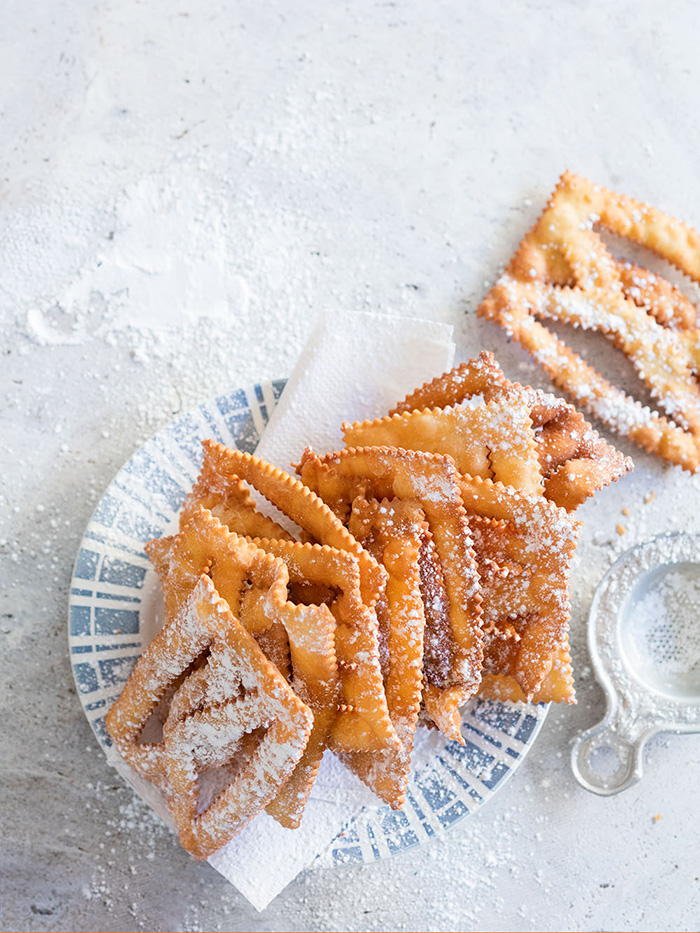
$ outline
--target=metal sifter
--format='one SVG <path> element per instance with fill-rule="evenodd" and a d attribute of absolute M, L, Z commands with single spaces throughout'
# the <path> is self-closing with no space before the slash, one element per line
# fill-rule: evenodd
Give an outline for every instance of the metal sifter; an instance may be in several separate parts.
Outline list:
<path fill-rule="evenodd" d="M 643 749 L 649 737 L 658 732 L 700 732 L 700 536 L 678 533 L 660 535 L 625 552 L 604 576 L 594 595 L 589 618 L 589 648 L 596 675 L 607 696 L 607 712 L 603 720 L 577 737 L 572 750 L 572 767 L 577 780 L 591 792 L 610 796 L 631 786 L 643 776 Z"/>

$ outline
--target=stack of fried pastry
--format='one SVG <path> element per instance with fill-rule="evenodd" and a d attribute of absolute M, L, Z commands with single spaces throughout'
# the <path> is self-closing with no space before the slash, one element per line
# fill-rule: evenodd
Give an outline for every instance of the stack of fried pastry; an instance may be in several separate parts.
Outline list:
<path fill-rule="evenodd" d="M 631 464 L 594 432 L 577 411 L 557 398 L 508 382 L 488 352 L 418 389 L 385 418 L 343 426 L 347 448 L 321 457 L 306 449 L 298 466 L 301 482 L 254 456 L 205 441 L 202 471 L 183 507 L 178 535 L 149 542 L 147 550 L 162 582 L 166 623 L 141 658 L 107 718 L 108 729 L 124 759 L 165 792 L 184 847 L 200 859 L 211 855 L 262 809 L 288 828 L 298 826 L 325 750 L 330 750 L 383 800 L 398 809 L 403 804 L 416 726 L 420 720 L 461 743 L 460 707 L 473 695 L 512 701 L 573 701 L 573 682 L 568 647 L 568 573 L 580 523 L 570 513 L 594 491 L 620 477 Z M 275 507 L 275 518 L 260 510 L 253 495 Z"/>

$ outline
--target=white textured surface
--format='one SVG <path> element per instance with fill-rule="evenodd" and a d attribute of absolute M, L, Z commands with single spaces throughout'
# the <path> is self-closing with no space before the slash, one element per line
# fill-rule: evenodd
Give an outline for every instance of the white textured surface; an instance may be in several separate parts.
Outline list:
<path fill-rule="evenodd" d="M 2 687 L 3 852 L 2 926 L 15 929 L 446 930 L 697 929 L 700 901 L 697 847 L 699 736 L 660 737 L 649 743 L 645 780 L 619 797 L 601 800 L 578 788 L 568 766 L 569 740 L 603 715 L 602 694 L 587 672 L 585 617 L 595 583 L 624 547 L 664 529 L 700 529 L 699 484 L 638 454 L 636 474 L 582 508 L 586 529 L 574 576 L 573 650 L 578 672 L 579 706 L 554 712 L 522 769 L 488 807 L 430 846 L 377 866 L 309 872 L 286 890 L 261 917 L 206 865 L 193 864 L 108 769 L 74 697 L 66 650 L 64 616 L 71 563 L 86 520 L 112 474 L 141 441 L 176 412 L 229 387 L 290 373 L 316 313 L 324 307 L 397 312 L 456 324 L 460 355 L 490 346 L 513 378 L 538 381 L 539 373 L 494 329 L 473 319 L 475 303 L 539 211 L 558 174 L 566 167 L 659 205 L 700 227 L 698 11 L 694 2 L 502 2 L 292 3 L 7 1 L 0 30 L 0 231 L 2 450 Z"/>

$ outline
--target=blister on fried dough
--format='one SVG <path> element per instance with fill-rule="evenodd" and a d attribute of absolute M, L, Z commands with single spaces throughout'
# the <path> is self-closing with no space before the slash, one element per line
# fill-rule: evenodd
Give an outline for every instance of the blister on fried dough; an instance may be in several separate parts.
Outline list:
<path fill-rule="evenodd" d="M 410 756 L 421 703 L 423 644 L 425 620 L 420 584 L 419 552 L 428 529 L 424 514 L 418 503 L 410 500 L 369 500 L 359 496 L 353 503 L 348 527 L 350 531 L 375 557 L 387 571 L 388 579 L 384 597 L 376 604 L 381 657 L 386 658 L 383 676 L 388 711 L 395 729 Z"/>
<path fill-rule="evenodd" d="M 444 702 L 450 714 L 442 718 L 444 726 L 449 721 L 449 736 L 459 740 L 461 724 L 457 709 L 478 687 L 482 662 L 481 601 L 478 576 L 465 514 L 460 495 L 459 476 L 451 459 L 440 455 L 389 448 L 374 447 L 345 450 L 320 457 L 307 450 L 302 457 L 300 473 L 304 482 L 317 492 L 344 520 L 348 519 L 353 500 L 359 495 L 377 499 L 394 498 L 415 500 L 425 513 L 442 571 L 449 606 L 447 638 L 444 649 L 447 659 L 438 681 L 436 671 L 426 671 L 426 680 L 433 685 L 433 702 Z"/>
<path fill-rule="evenodd" d="M 700 332 L 689 302 L 658 275 L 646 274 L 614 259 L 595 230 L 596 225 L 648 249 L 673 264 L 695 281 L 700 283 L 700 235 L 687 226 L 645 204 L 617 194 L 569 173 L 564 174 L 540 219 L 523 240 L 509 267 L 477 310 L 480 315 L 496 322 L 533 354 L 555 384 L 608 425 L 654 453 L 693 472 L 700 466 L 700 385 L 697 378 L 700 361 Z M 629 359 L 665 415 L 641 405 L 594 370 L 540 322 L 543 318 L 601 332 Z"/>
<path fill-rule="evenodd" d="M 181 617 L 193 617 L 210 642 L 210 658 L 198 676 L 199 692 L 205 682 L 204 697 L 198 696 L 200 703 L 184 717 L 168 718 L 164 727 L 165 758 L 168 778 L 168 801 L 182 845 L 197 858 L 206 858 L 226 843 L 268 803 L 288 778 L 302 754 L 311 730 L 313 717 L 310 709 L 297 697 L 276 668 L 265 657 L 256 642 L 231 613 L 226 601 L 219 597 L 209 577 L 203 576 L 181 609 Z M 231 763 L 236 765 L 235 775 L 208 805 L 201 800 L 199 790 L 200 776 Z M 177 710 L 180 703 L 176 694 L 173 705 Z M 181 689 L 187 691 L 187 680 Z"/>
<path fill-rule="evenodd" d="M 344 439 L 348 447 L 387 446 L 451 455 L 459 472 L 490 478 L 532 494 L 541 494 L 543 483 L 530 414 L 521 398 L 513 391 L 489 402 L 473 398 L 445 408 L 428 408 L 395 414 L 369 421 L 343 425 Z"/>

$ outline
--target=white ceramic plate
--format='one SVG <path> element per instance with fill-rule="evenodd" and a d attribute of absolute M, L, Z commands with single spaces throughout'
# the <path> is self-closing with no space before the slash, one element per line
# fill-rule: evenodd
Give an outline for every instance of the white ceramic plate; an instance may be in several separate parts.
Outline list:
<path fill-rule="evenodd" d="M 125 683 L 138 657 L 156 632 L 159 621 L 159 585 L 143 550 L 145 542 L 175 529 L 178 511 L 198 472 L 201 459 L 201 440 L 209 437 L 252 453 L 286 382 L 277 381 L 230 392 L 175 420 L 141 447 L 117 474 L 99 503 L 86 529 L 75 564 L 69 606 L 69 643 L 73 672 L 83 709 L 101 746 L 107 752 L 111 744 L 105 729 L 105 715 Z M 518 706 L 474 699 L 463 711 L 464 747 L 432 733 L 429 762 L 410 778 L 405 809 L 397 812 L 385 806 L 363 810 L 332 843 L 328 857 L 335 863 L 373 861 L 419 844 L 456 824 L 492 796 L 518 767 L 534 741 L 546 716 L 548 706 Z"/>

